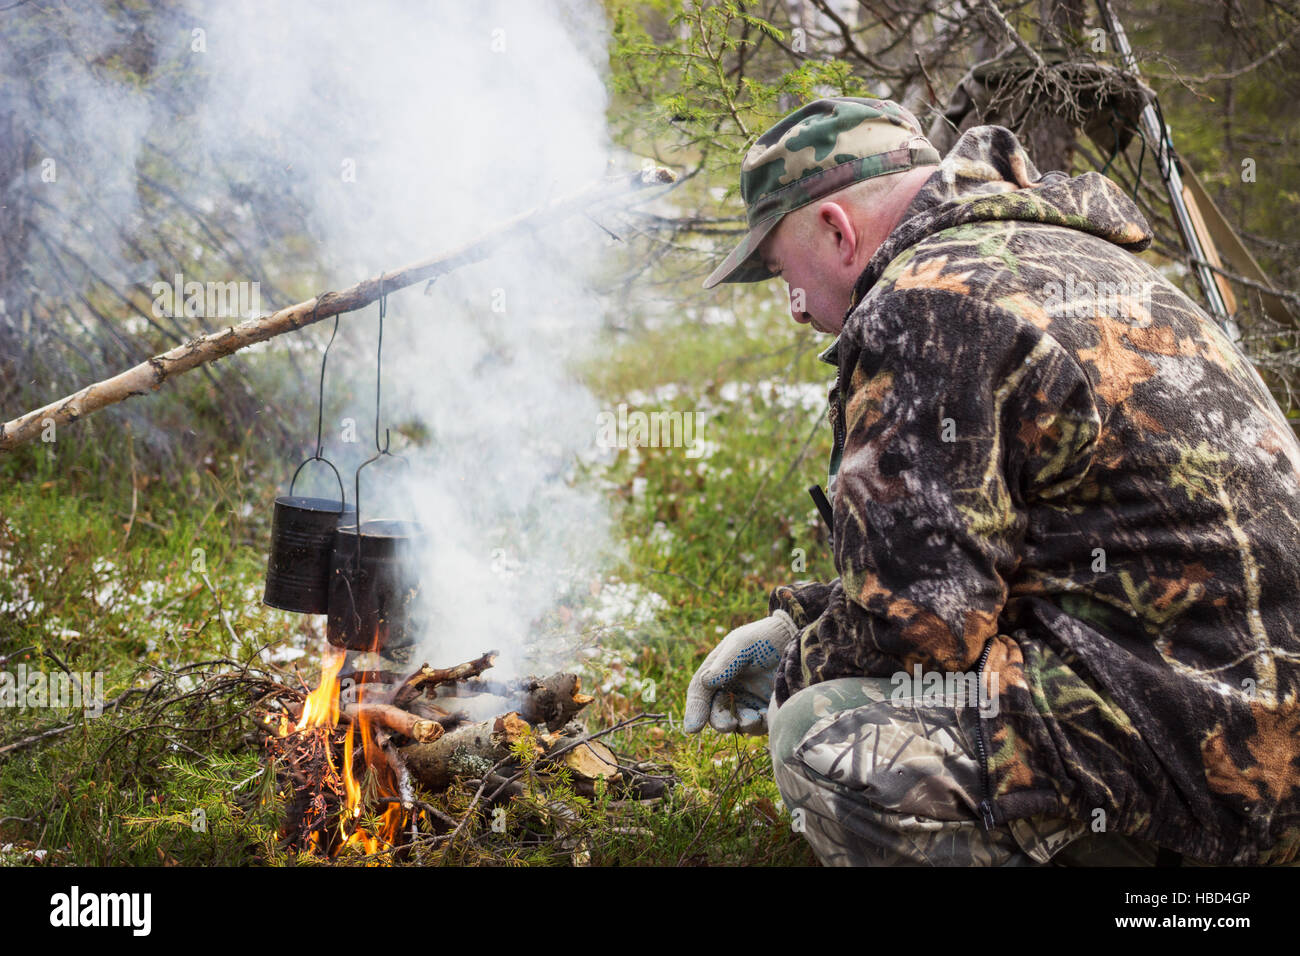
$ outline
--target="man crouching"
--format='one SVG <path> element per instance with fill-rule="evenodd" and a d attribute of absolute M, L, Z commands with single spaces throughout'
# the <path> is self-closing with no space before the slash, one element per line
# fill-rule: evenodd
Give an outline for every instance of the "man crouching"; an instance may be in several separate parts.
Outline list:
<path fill-rule="evenodd" d="M 830 398 L 834 581 L 782 585 L 770 595 L 769 616 L 731 632 L 705 660 L 688 688 L 685 728 L 769 734 L 777 786 L 824 864 L 1017 865 L 1060 863 L 1291 864 L 1300 851 L 1300 444 L 1256 371 L 1202 310 L 1136 255 L 1152 235 L 1136 205 L 1101 174 L 1039 173 L 1011 132 L 998 126 L 969 129 L 942 161 L 909 113 L 890 101 L 837 97 L 808 104 L 767 131 L 745 155 L 740 180 L 751 230 L 705 285 L 784 278 L 794 318 L 837 338 L 821 358 L 838 370 Z M 936 694 L 923 690 L 929 673 L 964 677 Z"/>

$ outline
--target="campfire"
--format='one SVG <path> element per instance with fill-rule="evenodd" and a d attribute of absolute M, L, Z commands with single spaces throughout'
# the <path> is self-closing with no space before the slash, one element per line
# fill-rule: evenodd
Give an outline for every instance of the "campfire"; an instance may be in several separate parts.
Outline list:
<path fill-rule="evenodd" d="M 383 324 L 388 305 L 381 280 L 376 357 L 375 454 L 356 466 L 350 503 L 338 468 L 322 454 L 325 378 L 331 340 L 322 353 L 315 450 L 294 470 L 287 494 L 276 497 L 263 603 L 299 614 L 325 614 L 327 645 L 319 685 L 297 702 L 276 698 L 279 708 L 263 715 L 267 751 L 293 795 L 283 836 L 289 849 L 332 857 L 355 845 L 371 857 L 396 853 L 428 831 L 460 833 L 480 804 L 493 806 L 518 795 L 524 770 L 566 774 L 577 792 L 594 796 L 596 781 L 637 794 L 662 792 L 668 780 L 625 765 L 573 719 L 593 698 L 582 693 L 579 677 L 571 673 L 498 681 L 483 677 L 497 659 L 495 650 L 453 667 L 398 670 L 429 631 L 421 612 L 421 556 L 430 539 L 419 521 L 363 517 L 361 475 L 371 465 L 405 462 L 389 450 L 389 431 L 380 432 Z M 460 823 L 415 793 L 441 794 L 458 778 L 477 783 L 477 790 Z M 297 479 L 309 464 L 325 466 L 336 480 L 337 498 L 295 495 Z M 381 663 L 358 665 L 361 653 Z"/>
<path fill-rule="evenodd" d="M 598 783 L 639 800 L 661 796 L 672 778 L 647 772 L 655 767 L 627 764 L 573 719 L 594 699 L 581 691 L 580 677 L 571 673 L 497 681 L 484 676 L 497 660 L 495 651 L 447 669 L 424 665 L 408 673 L 384 669 L 348 669 L 350 653 L 332 647 L 324 657 L 319 685 L 298 702 L 283 702 L 262 716 L 267 753 L 279 770 L 284 788 L 293 791 L 283 835 L 288 849 L 332 858 L 354 845 L 366 856 L 399 859 L 401 850 L 424 834 L 455 834 L 475 812 L 505 804 L 522 793 L 523 766 L 543 777 L 564 773 L 576 793 L 594 797 Z M 415 795 L 442 793 L 459 781 L 476 790 L 461 822 Z"/>

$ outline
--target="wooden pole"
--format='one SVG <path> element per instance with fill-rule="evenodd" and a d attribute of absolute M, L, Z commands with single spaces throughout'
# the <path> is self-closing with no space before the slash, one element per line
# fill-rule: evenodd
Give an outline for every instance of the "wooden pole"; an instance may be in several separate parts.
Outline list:
<path fill-rule="evenodd" d="M 641 188 L 674 182 L 675 174 L 662 167 L 592 186 L 507 221 L 486 234 L 454 250 L 396 269 L 337 292 L 326 292 L 261 318 L 251 318 L 235 326 L 199 337 L 149 359 L 129 369 L 0 425 L 0 451 L 7 451 L 35 438 L 51 421 L 55 426 L 72 423 L 102 408 L 160 388 L 168 379 L 257 343 L 341 313 L 354 311 L 375 302 L 381 296 L 444 274 L 487 257 L 503 241 L 522 230 L 562 218 L 617 199 L 627 198 Z"/>

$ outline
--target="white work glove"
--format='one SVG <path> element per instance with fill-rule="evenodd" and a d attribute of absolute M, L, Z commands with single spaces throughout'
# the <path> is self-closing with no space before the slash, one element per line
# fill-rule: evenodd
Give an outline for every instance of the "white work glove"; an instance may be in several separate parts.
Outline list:
<path fill-rule="evenodd" d="M 701 731 L 706 722 L 720 733 L 766 734 L 766 714 L 773 691 L 776 669 L 788 644 L 798 636 L 798 629 L 785 611 L 778 610 L 768 617 L 739 627 L 726 636 L 708 656 L 692 678 L 688 687 L 683 725 L 687 734 Z"/>

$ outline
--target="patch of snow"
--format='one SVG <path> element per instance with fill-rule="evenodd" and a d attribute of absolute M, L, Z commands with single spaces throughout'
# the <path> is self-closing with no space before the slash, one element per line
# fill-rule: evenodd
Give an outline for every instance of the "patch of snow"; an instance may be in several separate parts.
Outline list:
<path fill-rule="evenodd" d="M 39 863 L 44 861 L 48 852 L 46 849 L 31 849 L 17 848 L 11 842 L 0 847 L 0 857 L 9 856 L 15 857 L 19 859 L 33 860 Z"/>

